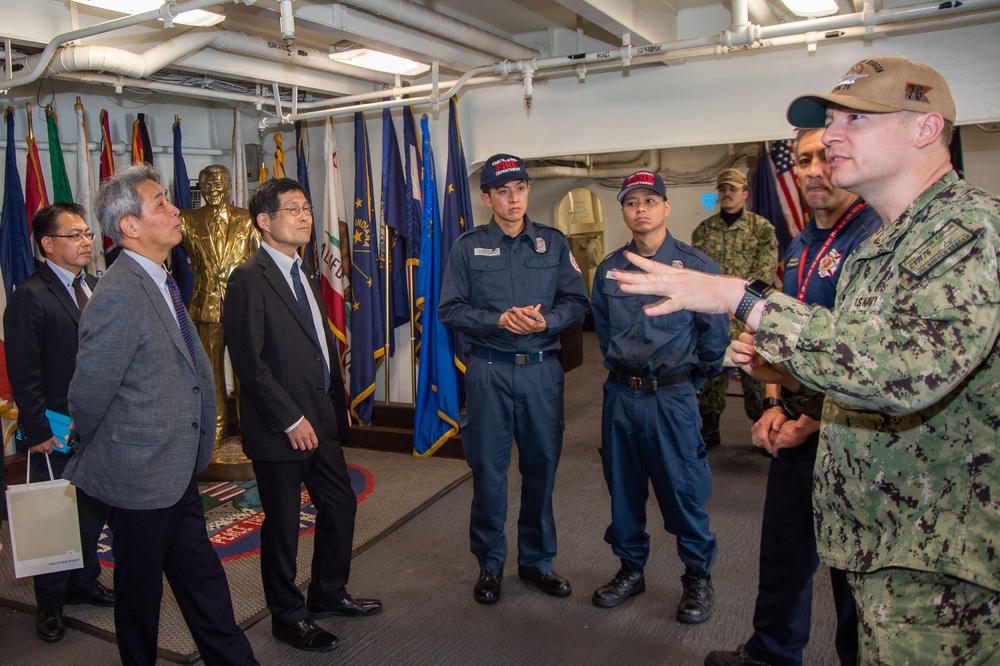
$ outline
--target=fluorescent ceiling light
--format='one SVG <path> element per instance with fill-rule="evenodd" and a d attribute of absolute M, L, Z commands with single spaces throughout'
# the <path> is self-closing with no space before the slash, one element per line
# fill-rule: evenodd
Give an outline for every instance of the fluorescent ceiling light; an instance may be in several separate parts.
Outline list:
<path fill-rule="evenodd" d="M 839 10 L 839 6 L 836 0 L 781 0 L 782 2 L 792 14 L 802 17 L 821 17 L 836 14 Z"/>
<path fill-rule="evenodd" d="M 408 76 L 416 76 L 424 73 L 431 69 L 429 65 L 410 60 L 406 58 L 366 48 L 356 48 L 344 50 L 338 50 L 331 45 L 329 55 L 331 60 L 349 64 L 364 68 L 387 73 Z"/>
<path fill-rule="evenodd" d="M 164 4 L 162 0 L 74 0 L 75 2 L 126 14 L 133 15 L 158 9 Z M 178 24 L 203 27 L 215 25 L 225 20 L 225 15 L 198 9 L 185 12 L 174 17 L 173 22 Z"/>

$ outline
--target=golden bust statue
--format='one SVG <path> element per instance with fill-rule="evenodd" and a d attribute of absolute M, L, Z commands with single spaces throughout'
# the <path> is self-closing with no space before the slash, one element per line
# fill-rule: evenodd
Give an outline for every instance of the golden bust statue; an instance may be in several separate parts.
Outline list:
<path fill-rule="evenodd" d="M 215 447 L 217 452 L 226 434 L 227 412 L 224 352 L 224 326 L 222 306 L 229 277 L 235 268 L 253 256 L 260 245 L 260 237 L 250 218 L 249 211 L 229 204 L 232 183 L 229 170 L 223 165 L 210 165 L 199 173 L 199 185 L 205 204 L 201 208 L 181 211 L 183 226 L 182 246 L 189 255 L 193 277 L 193 289 L 189 311 L 200 338 L 211 361 L 214 375 L 217 412 Z"/>

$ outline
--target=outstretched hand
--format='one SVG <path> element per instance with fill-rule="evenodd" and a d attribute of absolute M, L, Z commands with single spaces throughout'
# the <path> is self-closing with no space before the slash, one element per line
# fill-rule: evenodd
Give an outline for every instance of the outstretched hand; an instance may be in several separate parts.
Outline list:
<path fill-rule="evenodd" d="M 618 281 L 622 291 L 627 293 L 661 295 L 664 299 L 654 304 L 644 306 L 645 313 L 650 316 L 667 314 L 683 310 L 712 314 L 727 314 L 732 312 L 744 294 L 744 280 L 738 278 L 708 274 L 697 271 L 668 266 L 626 251 L 625 258 L 644 272 L 617 270 L 609 271 L 609 277 Z"/>

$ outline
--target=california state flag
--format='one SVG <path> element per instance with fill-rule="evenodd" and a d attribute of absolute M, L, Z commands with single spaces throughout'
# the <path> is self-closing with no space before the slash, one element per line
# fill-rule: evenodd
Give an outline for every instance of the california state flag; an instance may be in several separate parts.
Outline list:
<path fill-rule="evenodd" d="M 345 261 L 345 255 L 349 257 L 349 250 L 341 236 L 341 225 L 346 223 L 345 203 L 339 167 L 339 160 L 332 118 L 328 118 L 325 127 L 324 147 L 326 160 L 325 203 L 320 253 L 321 293 L 329 325 L 339 342 L 339 354 L 344 375 L 345 386 L 349 386 L 349 362 L 351 319 L 351 309 L 345 295 L 350 285 L 349 258 Z"/>

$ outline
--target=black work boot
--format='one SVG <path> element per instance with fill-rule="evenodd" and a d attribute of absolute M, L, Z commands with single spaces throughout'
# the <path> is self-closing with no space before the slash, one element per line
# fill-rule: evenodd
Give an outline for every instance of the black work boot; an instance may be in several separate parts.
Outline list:
<path fill-rule="evenodd" d="M 714 598 L 714 591 L 710 582 L 710 576 L 685 573 L 681 578 L 683 589 L 682 599 L 677 608 L 676 617 L 677 621 L 690 624 L 696 624 L 706 621 L 711 615 Z"/>

